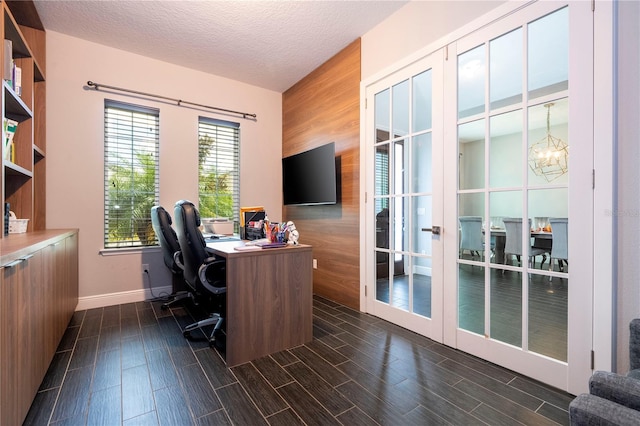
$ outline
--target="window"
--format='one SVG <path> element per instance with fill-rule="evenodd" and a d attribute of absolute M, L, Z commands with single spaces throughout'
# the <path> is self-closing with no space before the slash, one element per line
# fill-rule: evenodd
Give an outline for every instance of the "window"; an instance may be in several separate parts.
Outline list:
<path fill-rule="evenodd" d="M 151 207 L 159 203 L 159 169 L 158 164 L 159 142 L 159 110 L 107 100 L 105 100 L 105 144 L 104 163 L 105 183 L 104 248 L 116 248 L 157 245 L 150 218 Z"/>
<path fill-rule="evenodd" d="M 239 124 L 225 121 L 199 117 L 199 210 L 201 217 L 222 217 L 234 220 L 235 232 L 238 232 L 239 202 Z"/>

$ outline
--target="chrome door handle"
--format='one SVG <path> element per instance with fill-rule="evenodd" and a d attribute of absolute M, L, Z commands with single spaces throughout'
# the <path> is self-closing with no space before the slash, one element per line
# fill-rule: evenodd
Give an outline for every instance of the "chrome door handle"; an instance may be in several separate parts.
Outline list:
<path fill-rule="evenodd" d="M 422 228 L 422 231 L 425 232 L 430 232 L 434 235 L 440 235 L 441 233 L 441 227 L 439 226 L 433 226 L 430 228 Z"/>

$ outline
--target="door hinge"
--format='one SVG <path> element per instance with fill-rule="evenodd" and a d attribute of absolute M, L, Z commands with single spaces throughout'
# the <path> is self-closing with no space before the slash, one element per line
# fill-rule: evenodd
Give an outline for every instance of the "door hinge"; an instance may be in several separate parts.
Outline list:
<path fill-rule="evenodd" d="M 595 353 L 592 349 L 590 355 L 591 356 L 590 363 L 590 369 L 593 370 L 595 369 Z"/>
<path fill-rule="evenodd" d="M 364 199 L 365 197 L 365 204 L 367 203 L 368 199 L 368 194 L 366 191 L 364 195 L 365 195 Z"/>
<path fill-rule="evenodd" d="M 367 297 L 367 286 L 365 285 L 364 289 L 365 297 Z"/>
<path fill-rule="evenodd" d="M 448 45 L 446 45 L 445 48 L 445 61 L 448 61 Z"/>
<path fill-rule="evenodd" d="M 595 169 L 592 169 L 592 189 L 595 189 Z"/>
<path fill-rule="evenodd" d="M 595 12 L 595 0 L 592 0 L 591 3 L 591 8 L 592 12 Z"/>
<path fill-rule="evenodd" d="M 368 98 L 365 97 L 365 109 L 367 109 L 368 105 Z"/>

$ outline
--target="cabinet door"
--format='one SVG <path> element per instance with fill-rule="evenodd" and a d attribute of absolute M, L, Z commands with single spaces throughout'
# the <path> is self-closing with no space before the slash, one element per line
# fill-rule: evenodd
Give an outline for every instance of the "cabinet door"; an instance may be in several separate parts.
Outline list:
<path fill-rule="evenodd" d="M 25 264 L 21 259 L 2 268 L 2 288 L 0 292 L 0 301 L 1 305 L 0 314 L 0 375 L 2 379 L 0 383 L 0 415 L 4 424 L 21 424 L 23 419 L 23 401 L 26 394 L 25 387 L 22 383 L 20 375 L 21 357 L 26 356 L 26 349 L 25 340 L 29 333 L 25 331 L 25 314 L 29 308 L 23 306 L 24 301 L 20 293 L 23 278 L 28 275 L 25 271 Z"/>

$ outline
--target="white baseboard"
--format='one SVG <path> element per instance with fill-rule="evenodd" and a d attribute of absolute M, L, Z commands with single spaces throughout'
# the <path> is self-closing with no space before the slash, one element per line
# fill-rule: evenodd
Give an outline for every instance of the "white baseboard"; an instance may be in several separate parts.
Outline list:
<path fill-rule="evenodd" d="M 154 287 L 152 296 L 150 288 L 108 294 L 80 297 L 76 309 L 78 311 L 115 305 L 127 303 L 138 302 L 150 299 L 156 297 L 171 294 L 173 290 L 171 286 L 166 286 L 162 287 Z"/>

